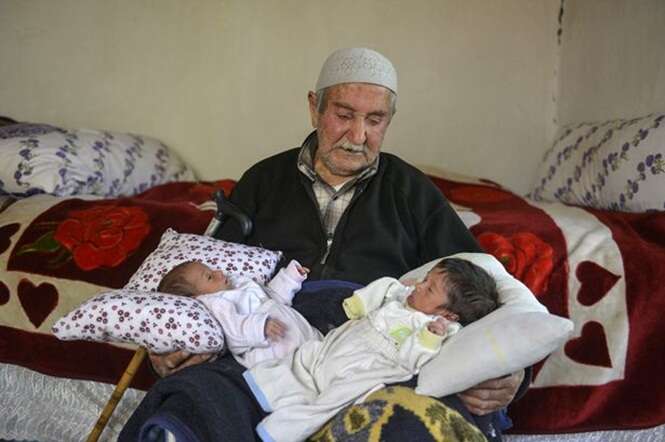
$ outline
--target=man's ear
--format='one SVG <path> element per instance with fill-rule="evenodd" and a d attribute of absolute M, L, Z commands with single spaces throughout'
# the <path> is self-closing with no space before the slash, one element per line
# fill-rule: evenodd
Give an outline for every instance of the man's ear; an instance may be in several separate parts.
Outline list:
<path fill-rule="evenodd" d="M 311 123 L 313 128 L 318 128 L 318 120 L 319 114 L 317 109 L 318 105 L 317 96 L 315 92 L 309 91 L 307 96 L 308 100 L 309 108 Z"/>

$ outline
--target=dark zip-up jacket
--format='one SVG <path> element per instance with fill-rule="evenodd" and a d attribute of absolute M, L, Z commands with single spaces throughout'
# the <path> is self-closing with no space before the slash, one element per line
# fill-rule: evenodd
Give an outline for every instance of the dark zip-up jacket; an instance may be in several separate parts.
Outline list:
<path fill-rule="evenodd" d="M 366 284 L 382 276 L 400 277 L 404 273 L 434 259 L 462 251 L 477 252 L 481 250 L 474 238 L 451 207 L 439 189 L 420 171 L 392 154 L 381 153 L 377 173 L 358 184 L 351 202 L 339 222 L 329 245 L 309 178 L 299 171 L 297 165 L 300 148 L 294 148 L 261 161 L 249 169 L 241 178 L 229 198 L 253 220 L 253 229 L 248 237 L 244 238 L 237 223 L 228 220 L 217 233 L 217 237 L 228 241 L 241 242 L 284 252 L 284 263 L 293 258 L 311 269 L 308 280 L 336 279 Z M 459 411 L 468 420 L 478 426 L 490 441 L 501 441 L 501 428 L 510 427 L 504 411 L 478 416 L 471 415 L 455 394 L 440 399 L 449 406 Z M 528 368 L 517 397 L 522 396 L 528 387 L 531 373 Z M 415 387 L 416 377 L 405 384 Z"/>
<path fill-rule="evenodd" d="M 339 222 L 330 243 L 323 228 L 319 210 L 313 193 L 310 179 L 297 170 L 297 161 L 300 148 L 294 148 L 261 161 L 247 171 L 234 188 L 230 199 L 253 220 L 253 230 L 247 238 L 242 238 L 237 224 L 232 221 L 226 222 L 216 236 L 227 241 L 242 242 L 284 252 L 284 260 L 296 259 L 312 271 L 307 279 L 339 279 L 365 284 L 384 276 L 399 277 L 408 271 L 436 258 L 463 251 L 480 251 L 476 241 L 440 192 L 422 172 L 393 155 L 381 152 L 377 173 L 358 183 L 351 202 Z"/>

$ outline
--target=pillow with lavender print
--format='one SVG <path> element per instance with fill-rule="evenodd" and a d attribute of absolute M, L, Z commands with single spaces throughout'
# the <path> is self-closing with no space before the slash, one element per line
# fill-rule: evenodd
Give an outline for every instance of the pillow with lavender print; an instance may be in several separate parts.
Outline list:
<path fill-rule="evenodd" d="M 224 337 L 222 327 L 203 304 L 194 298 L 153 292 L 144 292 L 121 289 L 102 293 L 84 303 L 57 321 L 52 328 L 54 335 L 62 340 L 83 340 L 99 342 L 115 342 L 132 343 L 143 346 L 155 353 L 166 353 L 184 349 L 191 353 L 217 353 L 224 349 Z"/>
<path fill-rule="evenodd" d="M 162 235 L 159 243 L 155 250 L 148 255 L 128 282 L 124 288 L 133 290 L 152 291 L 156 290 L 163 276 L 176 266 L 187 261 L 197 260 L 216 270 L 222 270 L 225 274 L 243 276 L 250 278 L 260 284 L 265 284 L 270 281 L 282 256 L 282 252 L 269 250 L 264 248 L 225 241 L 208 236 L 186 233 L 179 233 L 169 228 Z"/>
<path fill-rule="evenodd" d="M 25 197 L 35 194 L 45 193 L 57 196 L 94 195 L 105 197 L 130 196 L 141 192 L 153 186 L 173 181 L 191 180 L 195 178 L 193 171 L 166 146 L 154 138 L 126 133 L 80 129 L 66 129 L 45 124 L 15 123 L 0 127 L 0 162 L 3 166 L 0 172 L 0 195 L 11 195 L 17 197 Z"/>
<path fill-rule="evenodd" d="M 665 211 L 665 124 L 665 112 L 632 119 L 618 119 L 597 123 L 585 123 L 563 127 L 553 145 L 544 155 L 535 184 L 528 196 L 537 201 L 560 202 L 602 209 L 632 212 Z"/>

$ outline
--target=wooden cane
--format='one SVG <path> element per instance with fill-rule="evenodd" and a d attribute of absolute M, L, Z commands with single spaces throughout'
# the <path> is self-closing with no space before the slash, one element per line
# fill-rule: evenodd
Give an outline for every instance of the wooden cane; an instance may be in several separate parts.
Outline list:
<path fill-rule="evenodd" d="M 127 367 L 121 377 L 112 394 L 101 413 L 86 441 L 87 442 L 96 442 L 101 435 L 107 423 L 124 393 L 128 387 L 141 364 L 147 353 L 146 348 L 140 347 L 135 352 Z"/>

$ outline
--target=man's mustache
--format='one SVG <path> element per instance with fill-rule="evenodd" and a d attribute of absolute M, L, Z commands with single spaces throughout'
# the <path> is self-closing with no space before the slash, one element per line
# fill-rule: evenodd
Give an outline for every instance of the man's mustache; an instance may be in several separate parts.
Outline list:
<path fill-rule="evenodd" d="M 368 148 L 366 143 L 360 144 L 351 143 L 350 141 L 346 140 L 344 140 L 344 141 L 335 147 L 339 148 L 356 153 L 366 152 L 367 148 Z"/>

